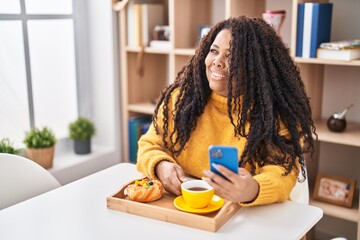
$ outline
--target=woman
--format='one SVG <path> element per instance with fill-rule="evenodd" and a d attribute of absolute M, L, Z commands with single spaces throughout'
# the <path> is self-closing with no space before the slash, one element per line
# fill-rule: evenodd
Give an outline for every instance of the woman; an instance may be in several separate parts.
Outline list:
<path fill-rule="evenodd" d="M 207 35 L 203 37 L 194 55 L 178 74 L 176 81 L 162 93 L 153 116 L 153 123 L 148 132 L 139 140 L 138 160 L 137 168 L 151 178 L 159 178 L 167 191 L 180 195 L 180 185 L 189 175 L 204 179 L 215 188 L 216 194 L 230 201 L 248 205 L 267 204 L 287 200 L 300 172 L 305 178 L 305 163 L 303 157 L 304 152 L 313 152 L 313 136 L 315 130 L 310 107 L 298 69 L 289 54 L 288 50 L 272 28 L 262 20 L 243 17 L 226 19 L 215 25 Z M 208 149 L 210 145 L 226 145 L 238 147 L 239 155 L 239 171 L 237 175 L 219 164 L 215 166 L 227 179 L 209 171 Z M 305 142 L 307 147 L 303 147 Z"/>

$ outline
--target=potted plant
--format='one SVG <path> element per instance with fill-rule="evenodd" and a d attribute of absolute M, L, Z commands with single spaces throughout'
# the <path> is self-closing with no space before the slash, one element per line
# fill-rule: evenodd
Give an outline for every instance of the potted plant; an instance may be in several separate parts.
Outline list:
<path fill-rule="evenodd" d="M 91 138 L 94 134 L 95 136 L 96 129 L 93 123 L 88 119 L 84 117 L 80 116 L 73 122 L 69 124 L 69 134 L 70 138 L 74 140 L 74 149 L 76 154 L 87 154 L 91 152 Z"/>
<path fill-rule="evenodd" d="M 19 149 L 14 148 L 12 144 L 8 138 L 4 138 L 0 140 L 0 153 L 17 154 L 18 154 L 22 151 Z"/>
<path fill-rule="evenodd" d="M 27 132 L 24 141 L 23 141 L 26 146 L 26 153 L 28 158 L 34 161 L 46 169 L 51 168 L 53 164 L 54 152 L 54 146 L 57 140 L 51 129 L 45 127 L 41 128 L 43 129 L 34 128 Z"/>

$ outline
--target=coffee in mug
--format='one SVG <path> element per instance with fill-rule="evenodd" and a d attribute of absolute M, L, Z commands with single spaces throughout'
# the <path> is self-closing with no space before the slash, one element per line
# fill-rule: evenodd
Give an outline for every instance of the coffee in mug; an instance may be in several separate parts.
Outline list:
<path fill-rule="evenodd" d="M 181 188 L 183 198 L 187 205 L 192 208 L 204 208 L 208 206 L 214 195 L 215 191 L 212 186 L 203 180 L 192 180 L 182 183 Z"/>

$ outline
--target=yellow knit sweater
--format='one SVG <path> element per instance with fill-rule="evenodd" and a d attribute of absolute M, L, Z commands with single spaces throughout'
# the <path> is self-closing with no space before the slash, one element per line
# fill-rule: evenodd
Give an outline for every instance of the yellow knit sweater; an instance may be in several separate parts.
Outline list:
<path fill-rule="evenodd" d="M 205 108 L 204 112 L 199 118 L 195 129 L 191 134 L 191 136 L 180 156 L 175 157 L 169 152 L 164 151 L 161 133 L 157 135 L 153 125 L 149 128 L 148 132 L 141 137 L 138 143 L 139 147 L 137 158 L 137 169 L 150 178 L 157 178 L 154 171 L 157 163 L 164 160 L 178 163 L 187 174 L 200 178 L 204 176 L 203 170 L 209 170 L 209 164 L 208 149 L 210 145 L 225 145 L 237 147 L 240 157 L 246 143 L 246 139 L 242 138 L 234 137 L 234 129 L 227 115 L 227 98 L 212 92 L 211 97 Z M 252 203 L 243 204 L 248 206 L 266 204 L 283 201 L 289 199 L 289 195 L 296 182 L 298 172 L 294 170 L 286 176 L 282 176 L 285 171 L 282 166 L 272 165 L 268 165 L 261 168 L 257 168 L 254 178 L 258 183 L 260 187 L 259 193 L 256 199 Z M 159 113 L 158 122 L 159 120 L 159 130 L 162 131 L 162 113 Z M 280 131 L 281 136 L 289 133 L 284 125 Z M 174 106 L 175 97 L 172 97 L 172 101 L 171 106 Z M 170 122 L 169 129 L 173 130 L 173 126 Z"/>

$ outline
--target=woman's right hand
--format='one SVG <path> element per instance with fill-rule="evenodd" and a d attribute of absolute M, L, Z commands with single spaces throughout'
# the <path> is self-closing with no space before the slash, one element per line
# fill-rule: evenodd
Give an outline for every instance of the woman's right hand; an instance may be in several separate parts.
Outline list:
<path fill-rule="evenodd" d="M 160 161 L 156 166 L 156 167 L 155 171 L 157 176 L 160 180 L 167 191 L 172 193 L 176 195 L 181 195 L 181 183 L 185 181 L 187 181 L 186 180 L 184 172 L 181 167 L 177 164 L 166 161 Z"/>

